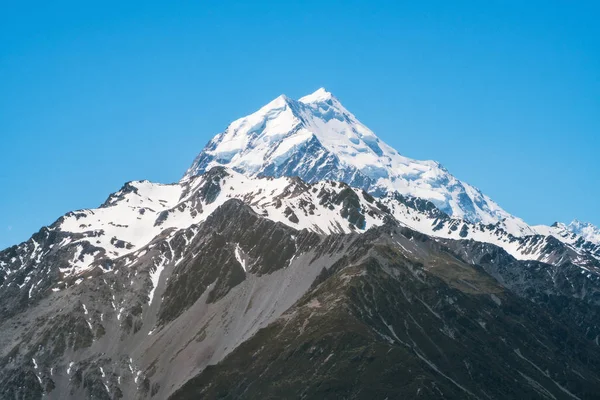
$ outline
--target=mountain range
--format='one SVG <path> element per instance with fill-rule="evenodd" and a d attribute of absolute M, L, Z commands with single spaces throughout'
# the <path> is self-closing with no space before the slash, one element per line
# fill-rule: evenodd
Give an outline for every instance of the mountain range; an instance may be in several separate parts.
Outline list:
<path fill-rule="evenodd" d="M 136 180 L 125 184 L 98 208 L 69 212 L 22 243 L 0 251 L 0 398 L 100 399 L 285 398 L 505 398 L 594 399 L 600 391 L 600 229 L 579 221 L 534 227 L 506 211 L 478 189 L 456 178 L 438 162 L 411 160 L 384 143 L 326 90 L 321 89 L 296 101 L 282 95 L 250 115 L 233 122 L 205 146 L 180 181 L 169 185 Z"/>

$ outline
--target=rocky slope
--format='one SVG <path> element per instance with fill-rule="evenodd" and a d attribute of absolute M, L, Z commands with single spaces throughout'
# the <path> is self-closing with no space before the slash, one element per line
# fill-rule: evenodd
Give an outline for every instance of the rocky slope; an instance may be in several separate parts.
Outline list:
<path fill-rule="evenodd" d="M 520 260 L 495 244 L 461 238 L 461 231 L 486 227 L 460 221 L 468 227 L 452 229 L 457 220 L 436 209 L 432 203 L 396 195 L 374 198 L 365 192 L 337 182 L 306 183 L 296 178 L 251 178 L 223 168 L 215 168 L 204 175 L 170 187 L 142 182 L 128 183 L 97 209 L 69 213 L 22 244 L 0 252 L 3 267 L 0 289 L 0 398 L 112 399 L 185 398 L 202 394 L 203 398 L 328 397 L 406 396 L 418 393 L 426 398 L 473 396 L 498 398 L 503 390 L 551 398 L 591 398 L 598 388 L 600 275 L 596 258 L 580 255 L 562 241 L 539 245 L 549 237 L 532 236 L 522 245 L 529 250 Z M 426 235 L 410 228 L 410 223 L 428 221 L 437 236 Z M 224 383 L 234 378 L 241 385 L 231 388 Z M 535 247 L 539 253 L 535 260 L 527 259 Z M 282 384 L 273 390 L 273 378 Z"/>
<path fill-rule="evenodd" d="M 467 263 L 449 248 L 413 231 L 390 224 L 353 238 L 344 257 L 321 275 L 311 288 L 293 307 L 230 354 L 219 364 L 208 367 L 172 395 L 171 399 L 219 398 L 229 399 L 258 398 L 404 398 L 507 399 L 539 398 L 558 399 L 596 398 L 599 382 L 598 372 L 600 349 L 587 340 L 562 317 L 548 311 L 545 304 L 533 304 L 502 286 L 479 266 Z M 468 253 L 474 251 L 458 241 L 449 244 Z"/>

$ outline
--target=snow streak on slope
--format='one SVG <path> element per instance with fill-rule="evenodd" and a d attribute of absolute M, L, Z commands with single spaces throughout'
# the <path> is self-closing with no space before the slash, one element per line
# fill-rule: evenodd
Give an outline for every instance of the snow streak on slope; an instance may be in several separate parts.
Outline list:
<path fill-rule="evenodd" d="M 382 141 L 352 114 L 329 92 L 320 89 L 296 101 L 282 95 L 249 116 L 236 120 L 223 132 L 210 141 L 183 178 L 183 182 L 218 165 L 225 165 L 249 175 L 286 176 L 298 176 L 310 183 L 326 179 L 342 181 L 377 195 L 392 191 L 429 200 L 442 210 L 452 216 L 486 224 L 501 222 L 506 230 L 515 235 L 534 234 L 533 230 L 520 219 L 509 214 L 477 189 L 457 179 L 435 161 L 418 161 L 403 156 Z"/>

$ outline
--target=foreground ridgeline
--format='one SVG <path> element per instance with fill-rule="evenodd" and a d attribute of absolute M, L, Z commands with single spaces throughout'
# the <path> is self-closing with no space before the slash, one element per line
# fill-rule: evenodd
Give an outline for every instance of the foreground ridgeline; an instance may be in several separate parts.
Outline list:
<path fill-rule="evenodd" d="M 209 142 L 180 182 L 168 185 L 141 181 L 129 182 L 97 208 L 68 213 L 21 244 L 0 252 L 0 399 L 205 399 L 323 398 L 595 399 L 600 391 L 600 230 L 582 222 L 533 227 L 503 210 L 477 189 L 455 178 L 436 162 L 410 160 L 387 146 L 327 92 L 321 89 L 297 101 L 281 96 L 250 116 L 238 120 Z"/>

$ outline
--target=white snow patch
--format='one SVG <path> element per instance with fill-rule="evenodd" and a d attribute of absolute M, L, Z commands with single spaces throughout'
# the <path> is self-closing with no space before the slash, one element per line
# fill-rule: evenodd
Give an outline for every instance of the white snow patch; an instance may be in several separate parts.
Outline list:
<path fill-rule="evenodd" d="M 161 259 L 157 266 L 155 262 L 153 273 L 152 271 L 150 275 L 152 285 L 152 289 L 150 290 L 148 304 L 151 304 L 154 296 L 154 294 L 159 282 L 160 276 L 168 260 L 165 256 L 161 254 Z"/>
<path fill-rule="evenodd" d="M 245 272 L 247 271 L 246 266 L 246 262 L 243 258 L 239 244 L 236 244 L 235 251 L 235 256 L 237 260 L 240 264 Z"/>
<path fill-rule="evenodd" d="M 137 385 L 138 381 L 138 380 L 142 372 L 143 371 L 137 371 L 137 372 L 134 379 L 134 383 L 136 383 Z"/>

